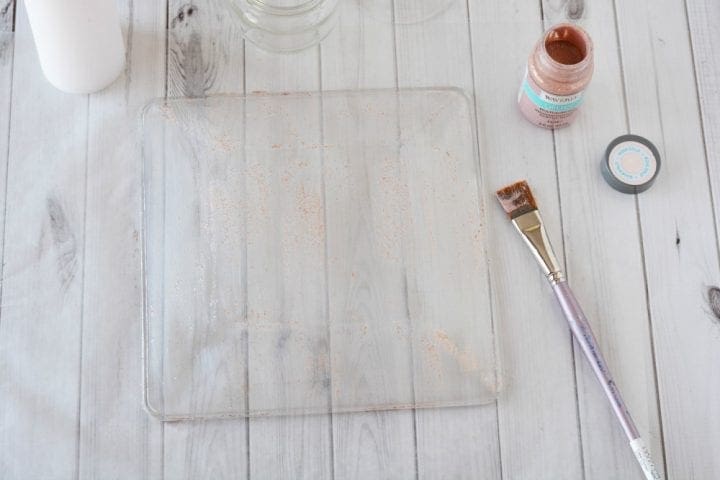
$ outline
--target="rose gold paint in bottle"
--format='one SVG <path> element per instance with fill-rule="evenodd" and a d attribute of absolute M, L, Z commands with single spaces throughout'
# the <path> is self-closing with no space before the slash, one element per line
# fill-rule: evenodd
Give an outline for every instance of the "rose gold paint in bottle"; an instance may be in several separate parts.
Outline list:
<path fill-rule="evenodd" d="M 578 108 L 582 102 L 584 91 L 590 81 L 593 70 L 593 46 L 589 35 L 582 29 L 575 25 L 564 23 L 551 27 L 536 45 L 529 58 L 526 73 L 518 97 L 519 108 L 525 117 L 534 124 L 546 128 L 560 128 L 569 125 L 577 114 Z"/>

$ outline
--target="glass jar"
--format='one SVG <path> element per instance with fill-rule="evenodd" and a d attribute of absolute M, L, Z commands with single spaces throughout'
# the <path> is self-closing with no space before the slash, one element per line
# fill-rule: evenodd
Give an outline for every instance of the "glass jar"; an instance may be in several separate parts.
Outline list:
<path fill-rule="evenodd" d="M 264 49 L 272 51 L 285 52 L 290 52 L 304 49 L 320 42 L 332 29 L 336 20 L 339 0 L 229 0 L 230 4 L 239 17 L 242 30 L 246 39 Z"/>
<path fill-rule="evenodd" d="M 528 60 L 526 73 L 519 92 L 518 101 L 521 112 L 530 121 L 536 125 L 547 128 L 560 128 L 569 125 L 577 115 L 578 108 L 583 100 L 584 92 L 591 79 L 593 71 L 593 46 L 589 35 L 581 28 L 573 24 L 563 23 L 550 28 L 536 45 Z"/>
<path fill-rule="evenodd" d="M 439 16 L 449 9 L 451 5 L 458 3 L 460 0 L 355 0 L 361 8 L 377 21 L 385 23 L 393 23 L 397 25 L 409 25 L 424 22 Z M 462 8 L 465 8 L 463 2 Z"/>

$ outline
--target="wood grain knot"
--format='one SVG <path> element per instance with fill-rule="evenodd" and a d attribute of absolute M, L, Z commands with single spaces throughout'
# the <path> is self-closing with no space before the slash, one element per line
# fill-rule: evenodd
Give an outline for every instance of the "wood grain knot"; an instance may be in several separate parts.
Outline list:
<path fill-rule="evenodd" d="M 54 198 L 48 198 L 46 202 L 46 206 L 52 238 L 53 246 L 57 253 L 57 264 L 58 274 L 63 291 L 67 290 L 75 277 L 78 265 L 78 260 L 77 256 L 78 250 L 76 236 L 73 232 L 63 208 L 58 200 Z"/>
<path fill-rule="evenodd" d="M 713 286 L 708 288 L 707 298 L 709 306 L 716 320 L 716 321 L 720 321 L 720 288 Z"/>
<path fill-rule="evenodd" d="M 6 4 L 0 9 L 0 17 L 3 17 L 7 15 L 10 10 L 10 9 L 14 3 L 14 0 L 8 0 Z M 12 18 L 10 21 L 12 22 Z"/>
<path fill-rule="evenodd" d="M 283 327 L 279 333 L 276 344 L 276 348 L 281 351 L 285 349 L 288 341 L 292 334 L 292 330 L 288 327 Z"/>
<path fill-rule="evenodd" d="M 576 20 L 582 18 L 584 11 L 584 0 L 570 0 L 567 5 L 566 11 L 568 19 Z"/>
<path fill-rule="evenodd" d="M 178 9 L 177 13 L 171 22 L 171 27 L 176 27 L 180 23 L 184 22 L 188 18 L 194 15 L 198 11 L 198 7 L 196 5 L 189 3 L 191 4 L 184 4 Z"/>

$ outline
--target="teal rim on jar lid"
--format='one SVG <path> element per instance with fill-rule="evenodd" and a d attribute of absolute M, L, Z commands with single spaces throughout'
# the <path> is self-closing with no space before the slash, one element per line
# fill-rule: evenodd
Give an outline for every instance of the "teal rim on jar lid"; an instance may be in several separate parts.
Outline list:
<path fill-rule="evenodd" d="M 602 164 L 602 174 L 609 185 L 619 192 L 630 194 L 640 193 L 651 187 L 660 171 L 661 161 L 657 148 L 647 139 L 637 135 L 627 134 L 615 138 L 607 147 Z"/>

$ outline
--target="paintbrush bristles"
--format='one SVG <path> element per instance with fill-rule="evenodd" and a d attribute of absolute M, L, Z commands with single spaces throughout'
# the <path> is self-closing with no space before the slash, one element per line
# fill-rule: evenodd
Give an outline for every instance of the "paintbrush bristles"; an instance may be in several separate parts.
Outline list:
<path fill-rule="evenodd" d="M 523 180 L 505 187 L 497 191 L 496 195 L 502 207 L 511 219 L 528 212 L 537 209 L 535 201 L 529 186 L 526 181 Z"/>

